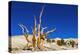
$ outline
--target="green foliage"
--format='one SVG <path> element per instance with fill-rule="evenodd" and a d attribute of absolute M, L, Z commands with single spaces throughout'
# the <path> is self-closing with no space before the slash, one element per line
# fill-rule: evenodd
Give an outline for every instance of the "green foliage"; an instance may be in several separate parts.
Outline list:
<path fill-rule="evenodd" d="M 73 48 L 75 44 L 75 41 L 71 40 L 70 43 L 72 46 Z"/>
<path fill-rule="evenodd" d="M 61 39 L 61 44 L 64 45 L 65 45 L 64 39 Z"/>
<path fill-rule="evenodd" d="M 74 47 L 75 44 L 75 41 L 74 40 L 67 40 L 67 42 L 66 43 L 68 44 L 68 46 Z M 67 42 L 68 42 L 68 43 Z"/>
<path fill-rule="evenodd" d="M 51 40 L 49 39 L 46 40 L 48 41 L 46 42 L 51 43 Z"/>
<path fill-rule="evenodd" d="M 75 41 L 72 41 L 72 47 L 74 47 L 75 43 Z"/>
<path fill-rule="evenodd" d="M 57 45 L 62 46 L 61 40 L 57 40 Z"/>
<path fill-rule="evenodd" d="M 66 45 L 66 42 L 65 44 L 64 39 L 60 39 L 62 40 L 57 40 L 57 43 L 59 46 Z"/>
<path fill-rule="evenodd" d="M 53 42 L 55 42 L 54 38 L 52 41 Z"/>

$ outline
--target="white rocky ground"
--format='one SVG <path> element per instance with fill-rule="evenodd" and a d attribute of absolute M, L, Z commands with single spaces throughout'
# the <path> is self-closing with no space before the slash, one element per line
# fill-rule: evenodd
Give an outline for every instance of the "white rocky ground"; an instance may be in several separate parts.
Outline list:
<path fill-rule="evenodd" d="M 25 45 L 26 47 L 27 42 L 24 36 L 22 35 L 20 36 L 12 36 L 11 39 L 11 44 L 12 52 L 15 52 L 13 53 L 18 52 L 16 53 L 21 52 L 33 52 L 30 50 L 21 50 L 24 49 Z M 76 49 L 77 49 L 77 46 L 73 47 L 75 48 L 64 46 L 58 46 L 55 42 L 53 43 L 48 43 L 46 41 L 44 45 L 46 46 L 46 48 L 44 48 L 44 52 L 45 50 L 48 51 L 54 50 L 52 51 L 57 50 L 66 50 L 73 49 L 71 50 Z M 32 35 L 30 35 L 29 37 L 30 41 L 32 39 Z M 77 44 L 78 40 L 76 39 L 73 39 Z M 65 41 L 69 39 L 64 39 Z M 39 49 L 35 50 L 38 51 L 38 50 Z M 57 40 L 57 39 L 56 38 L 56 40 Z"/>

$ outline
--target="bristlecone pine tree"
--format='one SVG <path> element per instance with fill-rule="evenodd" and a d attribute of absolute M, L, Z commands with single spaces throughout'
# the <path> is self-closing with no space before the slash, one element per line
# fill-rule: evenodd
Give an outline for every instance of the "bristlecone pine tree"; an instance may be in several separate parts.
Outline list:
<path fill-rule="evenodd" d="M 28 33 L 27 28 L 23 25 L 19 25 L 22 29 L 22 31 L 28 43 L 32 43 L 32 48 L 33 46 L 34 50 L 37 48 L 39 48 L 39 50 L 42 46 L 44 48 L 44 44 L 43 41 L 40 40 L 45 40 L 47 35 L 50 33 L 55 31 L 56 29 L 56 28 L 51 30 L 44 33 L 43 34 L 43 30 L 46 28 L 42 28 L 42 31 L 40 31 L 41 29 L 41 18 L 43 13 L 44 7 L 45 6 L 43 6 L 39 16 L 39 21 L 38 28 L 36 28 L 36 17 L 34 17 L 34 23 L 33 32 L 32 30 L 33 34 L 32 40 L 31 42 L 28 38 Z M 24 32 L 24 28 L 25 28 L 27 32 Z M 35 31 L 38 29 L 38 32 Z M 38 36 L 35 35 L 38 34 Z M 41 32 L 42 32 L 42 33 L 41 34 Z M 41 44 L 42 42 L 42 45 Z"/>

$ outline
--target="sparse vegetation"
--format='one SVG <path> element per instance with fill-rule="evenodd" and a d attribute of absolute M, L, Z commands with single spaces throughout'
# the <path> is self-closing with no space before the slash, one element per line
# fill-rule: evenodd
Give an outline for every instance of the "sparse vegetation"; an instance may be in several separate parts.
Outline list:
<path fill-rule="evenodd" d="M 61 44 L 64 45 L 65 45 L 64 39 L 61 39 Z"/>
<path fill-rule="evenodd" d="M 57 45 L 62 46 L 61 40 L 57 40 Z"/>
<path fill-rule="evenodd" d="M 54 38 L 52 41 L 53 42 L 55 42 Z"/>
<path fill-rule="evenodd" d="M 46 40 L 48 41 L 46 42 L 51 43 L 51 40 L 49 39 Z"/>
<path fill-rule="evenodd" d="M 67 46 L 75 47 L 73 46 L 76 45 L 74 40 L 67 40 L 66 43 Z"/>
<path fill-rule="evenodd" d="M 71 40 L 70 43 L 73 48 L 75 44 L 75 41 Z"/>

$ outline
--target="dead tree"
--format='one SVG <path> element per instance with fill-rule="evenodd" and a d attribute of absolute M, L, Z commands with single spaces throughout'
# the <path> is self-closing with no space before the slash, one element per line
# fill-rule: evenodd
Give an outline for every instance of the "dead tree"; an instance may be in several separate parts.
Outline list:
<path fill-rule="evenodd" d="M 39 20 L 38 29 L 38 36 L 37 43 L 37 47 L 40 48 L 41 38 L 40 40 L 41 34 L 40 30 L 41 26 L 41 18 L 43 13 L 44 7 L 45 6 L 43 6 L 39 16 Z"/>
<path fill-rule="evenodd" d="M 36 40 L 37 42 L 36 35 L 36 17 L 34 15 L 34 25 L 33 36 L 32 41 L 33 47 L 35 50 L 36 46 Z"/>
<path fill-rule="evenodd" d="M 50 33 L 55 31 L 56 29 L 56 28 L 51 30 L 44 33 L 44 31 L 47 27 L 41 29 L 41 18 L 43 13 L 44 7 L 45 6 L 43 6 L 39 16 L 39 19 L 38 28 L 36 26 L 36 17 L 34 15 L 34 22 L 33 31 L 32 29 L 33 35 L 32 40 L 31 42 L 28 38 L 28 34 L 29 32 L 27 28 L 25 28 L 27 27 L 21 24 L 18 25 L 22 28 L 22 33 L 23 33 L 28 43 L 31 43 L 34 50 L 37 46 L 40 50 L 42 46 L 43 48 L 43 43 L 42 45 L 40 44 L 44 42 L 40 40 L 45 40 L 47 35 Z M 35 35 L 38 34 L 38 37 Z M 37 30 L 38 29 L 38 32 L 36 32 Z M 27 32 L 24 31 L 25 29 L 26 31 Z"/>

